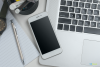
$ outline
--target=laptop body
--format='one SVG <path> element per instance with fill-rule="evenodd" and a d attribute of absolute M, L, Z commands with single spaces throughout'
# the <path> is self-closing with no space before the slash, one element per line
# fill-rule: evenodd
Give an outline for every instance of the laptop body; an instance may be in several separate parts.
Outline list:
<path fill-rule="evenodd" d="M 95 17 L 99 15 L 98 13 L 98 15 L 94 15 L 94 13 L 91 15 L 90 15 L 91 13 L 87 15 L 89 16 L 94 16 L 94 20 L 90 19 L 85 20 L 83 17 L 83 15 L 86 17 L 87 14 L 84 14 L 84 11 L 83 14 L 81 12 L 82 10 L 80 11 L 80 13 L 75 13 L 75 11 L 74 9 L 74 13 L 72 9 L 72 12 L 69 12 L 69 8 L 70 7 L 73 7 L 72 5 L 66 6 L 68 3 L 62 3 L 66 5 L 61 5 L 61 4 L 61 0 L 47 0 L 47 6 L 46 10 L 48 13 L 49 17 L 51 21 L 51 23 L 57 35 L 57 37 L 59 40 L 61 44 L 60 44 L 63 50 L 62 54 L 56 56 L 46 60 L 43 60 L 40 56 L 39 60 L 40 64 L 53 66 L 66 67 L 93 67 L 93 65 L 90 65 L 82 64 L 82 53 L 84 44 L 84 40 L 95 41 L 100 41 L 99 25 L 96 25 L 100 23 L 99 22 Z M 76 7 L 74 5 L 75 10 L 76 8 L 84 9 L 83 10 L 86 11 L 84 10 L 85 8 L 84 7 L 87 7 L 86 10 L 88 11 L 92 6 L 93 5 L 89 6 L 91 7 L 87 6 L 82 7 L 82 4 L 81 7 L 77 7 L 77 4 Z M 90 4 L 97 4 L 98 7 L 98 5 L 100 4 L 98 4 L 93 0 L 91 1 L 95 3 L 92 3 L 90 2 L 86 0 L 86 2 L 84 2 L 85 0 L 81 3 L 84 3 L 88 5 L 90 3 Z M 79 15 L 82 14 L 82 15 L 81 20 L 80 17 L 77 17 L 79 19 L 76 19 L 76 15 L 76 14 L 80 14 Z M 66 10 L 65 8 L 66 11 L 63 11 L 63 9 L 61 9 L 61 7 L 61 6 L 65 6 L 63 7 L 62 8 L 63 8 L 68 7 L 68 12 L 67 11 L 67 8 Z M 83 23 L 79 24 L 79 20 L 82 21 L 84 21 L 83 25 L 81 24 Z M 77 24 L 72 22 L 74 20 L 78 20 Z M 62 0 L 64 1 L 69 1 L 69 2 L 70 4 L 70 2 L 71 1 L 73 2 L 74 0 L 66 0 Z M 96 10 L 97 10 L 97 6 L 96 9 L 94 8 L 96 7 L 92 7 L 93 11 Z M 81 2 L 81 0 L 75 0 L 76 2 Z M 70 17 L 71 15 L 71 13 L 72 13 L 74 17 Z M 62 16 L 60 16 L 60 12 L 62 12 Z M 87 62 L 89 64 L 93 62 Z M 63 16 L 63 14 L 65 16 L 66 16 L 67 17 L 63 17 Z M 71 23 L 70 21 L 69 23 L 70 20 L 68 20 L 68 19 L 71 19 Z M 65 21 L 65 22 L 61 22 L 61 20 L 64 21 Z M 94 23 L 92 27 L 92 22 Z M 65 15 L 63 13 L 64 12 L 66 13 Z M 65 19 L 60 19 L 60 18 L 64 18 Z M 68 13 L 69 13 L 69 17 L 68 14 L 67 13 Z M 88 22 L 88 23 L 85 22 L 89 21 Z M 67 21 L 64 20 L 66 20 L 67 18 L 67 20 Z M 76 12 L 78 12 L 77 10 Z M 98 52 L 97 54 L 99 54 Z M 99 10 L 99 7 L 98 8 Z M 74 15 L 75 14 L 75 17 Z M 88 24 L 89 23 L 91 24 Z M 74 28 L 76 29 L 73 29 Z"/>

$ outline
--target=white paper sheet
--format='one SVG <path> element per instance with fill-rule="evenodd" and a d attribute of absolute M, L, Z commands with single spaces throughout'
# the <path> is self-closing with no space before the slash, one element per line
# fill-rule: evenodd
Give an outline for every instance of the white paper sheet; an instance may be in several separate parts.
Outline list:
<path fill-rule="evenodd" d="M 24 67 L 24 66 L 21 61 L 19 53 L 16 42 L 13 31 L 10 20 L 13 19 L 13 21 L 16 27 L 19 40 L 19 41 L 23 55 L 25 64 L 26 65 L 36 58 L 37 56 L 38 58 L 39 54 L 37 50 L 33 44 L 32 43 L 27 36 L 18 23 L 15 18 L 11 15 L 10 11 L 8 11 L 7 18 L 7 28 L 4 32 L 0 37 L 0 67 Z M 0 0 L 0 9 L 1 11 L 2 3 L 3 3 L 2 0 Z"/>

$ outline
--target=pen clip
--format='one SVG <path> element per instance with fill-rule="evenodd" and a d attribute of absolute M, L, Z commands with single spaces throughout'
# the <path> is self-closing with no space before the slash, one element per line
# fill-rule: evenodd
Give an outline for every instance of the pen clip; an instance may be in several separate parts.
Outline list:
<path fill-rule="evenodd" d="M 14 24 L 12 19 L 11 22 L 14 28 L 16 34 L 17 36 L 17 32 L 16 27 Z"/>
<path fill-rule="evenodd" d="M 13 20 L 11 20 L 11 24 L 12 22 L 15 29 L 16 28 L 13 22 Z"/>

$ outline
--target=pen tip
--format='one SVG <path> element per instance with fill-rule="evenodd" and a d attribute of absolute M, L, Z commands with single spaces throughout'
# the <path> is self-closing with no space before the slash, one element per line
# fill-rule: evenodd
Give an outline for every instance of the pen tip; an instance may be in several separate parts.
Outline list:
<path fill-rule="evenodd" d="M 23 65 L 25 64 L 24 61 L 25 60 L 22 61 Z"/>

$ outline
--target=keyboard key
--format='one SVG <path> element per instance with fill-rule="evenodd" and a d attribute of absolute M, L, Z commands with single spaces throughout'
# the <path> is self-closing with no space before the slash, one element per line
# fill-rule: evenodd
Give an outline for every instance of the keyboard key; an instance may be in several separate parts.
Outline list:
<path fill-rule="evenodd" d="M 73 20 L 72 23 L 72 24 L 77 25 L 77 20 Z"/>
<path fill-rule="evenodd" d="M 76 32 L 83 32 L 83 27 L 77 26 L 76 28 Z"/>
<path fill-rule="evenodd" d="M 90 8 L 90 3 L 86 3 L 85 6 L 85 8 Z"/>
<path fill-rule="evenodd" d="M 75 26 L 70 25 L 70 31 L 75 31 Z"/>
<path fill-rule="evenodd" d="M 58 24 L 58 29 L 61 30 L 63 29 L 63 24 Z"/>
<path fill-rule="evenodd" d="M 67 6 L 72 6 L 72 1 L 67 1 Z"/>
<path fill-rule="evenodd" d="M 70 13 L 70 18 L 75 18 L 75 14 L 74 13 Z"/>
<path fill-rule="evenodd" d="M 74 8 L 73 7 L 69 7 L 69 12 L 74 12 Z"/>
<path fill-rule="evenodd" d="M 97 27 L 100 28 L 100 23 L 97 23 Z"/>
<path fill-rule="evenodd" d="M 85 26 L 90 26 L 90 22 L 89 21 L 85 21 Z"/>
<path fill-rule="evenodd" d="M 87 10 L 88 9 L 82 9 L 81 12 L 82 14 L 86 14 Z"/>
<path fill-rule="evenodd" d="M 68 11 L 68 7 L 62 6 L 60 7 L 60 11 Z"/>
<path fill-rule="evenodd" d="M 88 20 L 93 21 L 94 20 L 94 16 L 90 16 L 89 15 Z"/>
<path fill-rule="evenodd" d="M 100 17 L 99 16 L 95 16 L 95 21 L 100 21 Z"/>
<path fill-rule="evenodd" d="M 87 20 L 87 15 L 83 15 L 82 18 L 83 20 Z"/>
<path fill-rule="evenodd" d="M 97 5 L 98 4 L 92 4 L 91 8 L 94 9 L 96 9 Z"/>
<path fill-rule="evenodd" d="M 81 0 L 79 1 L 85 2 L 87 0 Z"/>
<path fill-rule="evenodd" d="M 83 27 L 84 21 L 80 20 L 79 21 L 78 25 L 82 25 Z"/>
<path fill-rule="evenodd" d="M 81 19 L 81 14 L 76 14 L 76 19 Z"/>
<path fill-rule="evenodd" d="M 80 8 L 76 8 L 75 11 L 76 13 L 80 13 Z"/>
<path fill-rule="evenodd" d="M 98 0 L 93 0 L 93 3 L 98 3 Z"/>
<path fill-rule="evenodd" d="M 66 4 L 66 0 L 61 0 L 61 5 L 65 5 Z"/>
<path fill-rule="evenodd" d="M 93 14 L 93 10 L 90 9 L 89 8 L 87 13 L 89 14 Z"/>
<path fill-rule="evenodd" d="M 98 9 L 100 10 L 100 5 L 98 5 Z"/>
<path fill-rule="evenodd" d="M 92 28 L 84 27 L 84 33 L 96 34 L 100 34 L 100 29 L 94 28 Z"/>
<path fill-rule="evenodd" d="M 84 3 L 80 2 L 79 5 L 79 7 L 84 7 Z"/>
<path fill-rule="evenodd" d="M 59 23 L 62 23 L 71 24 L 71 19 L 59 18 Z"/>
<path fill-rule="evenodd" d="M 91 27 L 96 27 L 96 22 L 91 22 Z"/>
<path fill-rule="evenodd" d="M 93 0 L 88 0 L 86 1 L 91 3 L 92 1 Z"/>
<path fill-rule="evenodd" d="M 69 25 L 64 25 L 64 30 L 69 30 Z"/>
<path fill-rule="evenodd" d="M 60 12 L 59 17 L 67 17 L 68 18 L 69 17 L 69 13 Z"/>
<path fill-rule="evenodd" d="M 73 6 L 76 7 L 78 7 L 78 2 L 73 2 Z"/>
<path fill-rule="evenodd" d="M 99 15 L 99 10 L 94 10 L 94 15 Z"/>

